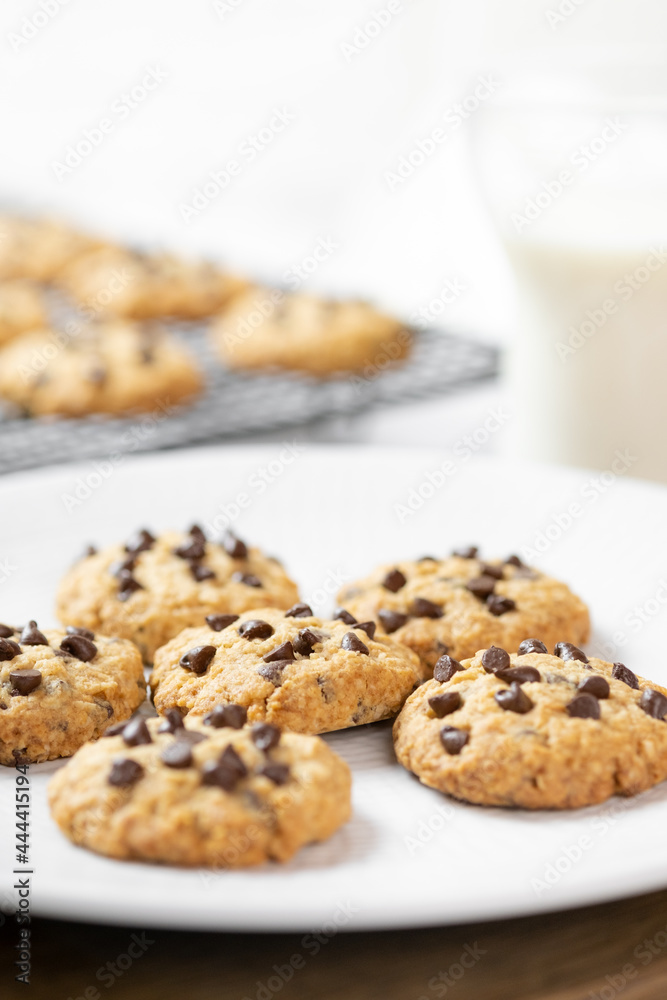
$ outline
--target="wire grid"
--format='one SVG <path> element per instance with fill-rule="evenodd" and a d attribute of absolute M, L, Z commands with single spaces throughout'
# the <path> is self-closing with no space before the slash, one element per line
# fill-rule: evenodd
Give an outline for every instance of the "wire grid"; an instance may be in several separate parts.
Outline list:
<path fill-rule="evenodd" d="M 495 347 L 455 335 L 431 329 L 417 332 L 412 354 L 404 364 L 378 372 L 374 377 L 352 376 L 321 380 L 286 371 L 256 374 L 233 372 L 222 367 L 213 351 L 203 326 L 181 326 L 178 331 L 197 357 L 206 377 L 206 391 L 193 405 L 155 414 L 116 418 L 93 416 L 78 419 L 18 417 L 8 409 L 0 410 L 0 474 L 67 461 L 101 458 L 130 452 L 143 452 L 229 439 L 290 427 L 302 426 L 324 418 L 348 415 L 376 405 L 398 404 L 448 393 L 471 383 L 497 375 L 499 354 Z"/>

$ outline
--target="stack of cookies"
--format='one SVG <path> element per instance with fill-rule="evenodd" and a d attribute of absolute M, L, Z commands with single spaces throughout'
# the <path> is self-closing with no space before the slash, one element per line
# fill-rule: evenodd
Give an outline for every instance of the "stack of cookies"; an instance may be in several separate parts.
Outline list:
<path fill-rule="evenodd" d="M 205 382 L 196 360 L 167 327 L 171 321 L 208 321 L 211 344 L 225 366 L 235 369 L 295 370 L 318 378 L 369 369 L 374 375 L 404 358 L 410 350 L 412 336 L 397 319 L 382 314 L 365 302 L 334 301 L 257 286 L 209 262 L 185 260 L 172 254 L 140 252 L 89 237 L 56 221 L 5 216 L 0 219 L 0 395 L 26 415 L 80 417 L 95 413 L 121 415 L 180 405 L 198 398 Z M 51 322 L 53 291 L 62 305 L 63 294 L 74 312 L 69 322 Z"/>
<path fill-rule="evenodd" d="M 473 804 L 541 809 L 577 808 L 646 789 L 667 778 L 667 692 L 636 675 L 627 665 L 589 658 L 580 647 L 589 638 L 589 610 L 567 585 L 523 564 L 517 556 L 486 561 L 473 546 L 445 558 L 429 557 L 385 565 L 342 590 L 331 618 L 314 614 L 281 564 L 230 533 L 213 541 L 196 524 L 185 533 L 140 531 L 125 543 L 87 552 L 64 576 L 57 597 L 57 613 L 66 628 L 43 632 L 33 620 L 21 629 L 0 625 L 0 762 L 21 764 L 74 755 L 50 783 L 50 803 L 55 821 L 74 842 L 112 857 L 188 865 L 236 867 L 289 858 L 304 844 L 331 836 L 350 816 L 351 772 L 319 735 L 393 718 L 396 759 L 428 786 Z M 150 718 L 142 662 L 150 666 L 150 699 L 159 718 Z"/>

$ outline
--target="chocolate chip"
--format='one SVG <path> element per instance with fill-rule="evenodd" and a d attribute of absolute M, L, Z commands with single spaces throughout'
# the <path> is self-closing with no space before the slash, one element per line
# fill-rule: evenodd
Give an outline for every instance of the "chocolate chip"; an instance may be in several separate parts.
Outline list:
<path fill-rule="evenodd" d="M 297 636 L 293 641 L 293 651 L 305 657 L 309 657 L 313 650 L 314 646 L 322 641 L 321 637 L 310 629 L 304 629 L 299 632 Z"/>
<path fill-rule="evenodd" d="M 22 652 L 20 646 L 13 640 L 4 638 L 0 638 L 0 661 L 7 661 L 11 660 Z"/>
<path fill-rule="evenodd" d="M 256 575 L 250 574 L 245 574 L 241 572 L 236 572 L 232 574 L 231 580 L 251 587 L 258 588 L 262 588 L 262 582 Z"/>
<path fill-rule="evenodd" d="M 495 693 L 494 698 L 497 704 L 505 711 L 511 711 L 518 714 L 526 714 L 533 706 L 533 701 L 524 693 L 518 682 L 512 681 L 508 689 L 503 689 Z"/>
<path fill-rule="evenodd" d="M 297 603 L 285 612 L 285 617 L 297 618 L 310 617 L 314 616 L 312 609 L 307 603 Z"/>
<path fill-rule="evenodd" d="M 214 571 L 197 563 L 191 563 L 190 568 L 191 573 L 195 580 L 199 582 L 209 579 L 214 579 L 216 575 Z"/>
<path fill-rule="evenodd" d="M 529 666 L 516 666 L 518 667 L 502 669 L 495 671 L 495 676 L 509 684 L 514 682 L 520 684 L 531 682 L 540 682 L 542 678 L 540 672 L 533 667 Z"/>
<path fill-rule="evenodd" d="M 580 649 L 571 643 L 565 642 L 558 642 L 554 649 L 554 654 L 564 660 L 576 660 L 585 663 L 589 662 L 585 653 Z"/>
<path fill-rule="evenodd" d="M 423 562 L 427 561 L 432 562 L 437 562 L 436 558 L 430 555 L 426 555 L 419 557 L 417 561 L 419 562 Z"/>
<path fill-rule="evenodd" d="M 409 615 L 401 612 L 388 609 L 382 609 L 378 611 L 378 618 L 383 629 L 387 634 L 391 634 L 407 623 Z"/>
<path fill-rule="evenodd" d="M 37 627 L 37 623 L 32 619 L 23 629 L 19 641 L 20 645 L 49 645 L 48 641 L 44 635 Z"/>
<path fill-rule="evenodd" d="M 202 742 L 207 739 L 207 735 L 195 730 L 189 730 L 184 727 L 184 728 L 176 733 L 176 739 L 180 742 L 185 742 L 192 745 Z"/>
<path fill-rule="evenodd" d="M 246 559 L 248 555 L 248 550 L 246 544 L 235 536 L 232 532 L 228 531 L 224 534 L 221 544 L 230 557 L 236 559 Z"/>
<path fill-rule="evenodd" d="M 8 626 L 0 623 L 0 638 L 9 638 L 17 631 Z"/>
<path fill-rule="evenodd" d="M 204 532 L 199 525 L 193 524 L 189 530 L 189 533 L 192 538 L 197 539 L 203 542 L 206 542 L 206 536 Z"/>
<path fill-rule="evenodd" d="M 209 761 L 204 764 L 202 771 L 202 781 L 203 785 L 218 787 L 226 791 L 230 792 L 234 790 L 240 778 L 239 774 L 233 769 L 225 765 L 215 761 Z"/>
<path fill-rule="evenodd" d="M 510 667 L 510 656 L 505 650 L 491 645 L 482 655 L 482 664 L 486 672 L 490 673 L 494 673 L 498 670 Z"/>
<path fill-rule="evenodd" d="M 151 549 L 157 539 L 147 529 L 141 529 L 125 544 L 125 552 L 136 554 Z"/>
<path fill-rule="evenodd" d="M 203 719 L 204 723 L 215 728 L 226 728 L 241 729 L 247 721 L 247 709 L 241 705 L 235 704 L 227 704 L 225 705 L 216 705 L 211 712 L 207 713 Z"/>
<path fill-rule="evenodd" d="M 500 616 L 516 608 L 516 603 L 510 598 L 495 594 L 492 594 L 487 598 L 486 605 L 488 611 L 495 616 Z"/>
<path fill-rule="evenodd" d="M 442 607 L 424 598 L 418 597 L 412 602 L 411 611 L 412 615 L 416 617 L 423 617 L 435 619 L 441 618 L 443 613 Z"/>
<path fill-rule="evenodd" d="M 486 563 L 482 563 L 480 568 L 481 570 L 481 575 L 485 576 L 489 576 L 497 580 L 503 579 L 504 575 L 504 568 L 505 567 Z"/>
<path fill-rule="evenodd" d="M 440 740 L 446 752 L 451 755 L 458 755 L 469 740 L 469 733 L 465 731 L 452 726 L 444 726 L 440 731 Z"/>
<path fill-rule="evenodd" d="M 541 653 L 546 654 L 548 651 L 546 645 L 537 639 L 530 639 L 530 638 L 522 641 L 518 649 L 518 655 L 523 655 L 531 653 Z"/>
<path fill-rule="evenodd" d="M 445 682 L 450 680 L 455 673 L 464 669 L 461 663 L 457 660 L 450 656 L 445 654 L 439 658 L 435 665 L 433 675 L 434 679 L 440 682 Z"/>
<path fill-rule="evenodd" d="M 355 624 L 355 628 L 362 630 L 368 635 L 369 639 L 373 640 L 375 635 L 376 629 L 376 623 L 373 621 L 368 621 L 364 622 Z"/>
<path fill-rule="evenodd" d="M 263 659 L 266 663 L 269 663 L 279 661 L 290 661 L 294 660 L 294 652 L 292 644 L 290 641 L 286 641 L 268 653 L 264 654 Z"/>
<path fill-rule="evenodd" d="M 221 755 L 219 761 L 221 764 L 235 771 L 239 778 L 243 777 L 248 774 L 248 769 L 240 756 L 234 747 L 230 744 L 225 749 Z"/>
<path fill-rule="evenodd" d="M 505 561 L 505 565 L 511 565 L 517 567 L 523 567 L 523 564 L 521 560 L 518 556 L 513 554 L 508 557 Z"/>
<path fill-rule="evenodd" d="M 267 723 L 256 723 L 251 730 L 251 738 L 256 747 L 260 750 L 265 752 L 275 747 L 280 742 L 281 732 L 279 728 Z"/>
<path fill-rule="evenodd" d="M 276 687 L 282 686 L 283 680 L 282 672 L 292 661 L 283 660 L 266 664 L 261 664 L 257 669 L 257 673 Z"/>
<path fill-rule="evenodd" d="M 151 743 L 152 741 L 146 722 L 142 717 L 138 717 L 128 722 L 125 726 L 122 735 L 124 742 L 129 746 L 137 746 Z"/>
<path fill-rule="evenodd" d="M 639 704 L 640 708 L 650 716 L 656 719 L 662 720 L 667 713 L 667 698 L 661 693 L 653 689 L 647 689 L 643 691 Z"/>
<path fill-rule="evenodd" d="M 175 733 L 184 728 L 183 720 L 180 712 L 175 708 L 167 708 L 164 714 L 164 718 L 158 728 L 158 733 Z"/>
<path fill-rule="evenodd" d="M 479 551 L 478 547 L 474 546 L 469 546 L 458 550 L 454 550 L 452 554 L 453 556 L 466 559 L 475 559 L 477 556 Z"/>
<path fill-rule="evenodd" d="M 205 621 L 212 630 L 218 632 L 223 630 L 239 619 L 239 615 L 229 614 L 210 614 L 206 616 Z"/>
<path fill-rule="evenodd" d="M 442 718 L 458 709 L 462 702 L 459 692 L 454 691 L 450 691 L 432 697 L 428 699 L 428 703 L 437 718 Z"/>
<path fill-rule="evenodd" d="M 185 768 L 191 766 L 193 762 L 191 746 L 185 741 L 176 740 L 164 748 L 160 754 L 160 758 L 166 766 L 174 768 Z"/>
<path fill-rule="evenodd" d="M 129 570 L 123 570 L 118 574 L 119 578 L 119 589 L 117 595 L 118 600 L 125 602 L 136 590 L 144 589 L 142 585 L 134 578 Z"/>
<path fill-rule="evenodd" d="M 357 625 L 357 619 L 352 614 L 342 607 L 337 607 L 333 616 L 334 620 L 340 620 L 349 625 Z"/>
<path fill-rule="evenodd" d="M 277 763 L 268 763 L 258 773 L 266 777 L 275 784 L 280 786 L 286 784 L 290 776 L 290 770 L 288 765 Z"/>
<path fill-rule="evenodd" d="M 123 571 L 129 571 L 133 570 L 136 564 L 138 557 L 136 554 L 132 554 L 125 557 L 124 559 L 115 561 L 109 565 L 109 573 L 113 576 L 119 577 Z"/>
<path fill-rule="evenodd" d="M 88 545 L 84 550 L 83 554 L 81 558 L 87 558 L 97 554 L 98 550 L 94 545 Z"/>
<path fill-rule="evenodd" d="M 83 662 L 88 662 L 92 661 L 98 652 L 97 647 L 91 640 L 82 635 L 67 635 L 61 642 L 60 649 L 68 653 Z"/>
<path fill-rule="evenodd" d="M 107 780 L 110 785 L 118 787 L 129 787 L 136 783 L 144 774 L 144 769 L 138 762 L 128 758 L 116 758 L 113 763 Z"/>
<path fill-rule="evenodd" d="M 575 697 L 566 707 L 566 711 L 571 717 L 596 719 L 600 719 L 600 710 L 597 698 L 590 694 L 584 693 Z"/>
<path fill-rule="evenodd" d="M 347 632 L 343 637 L 341 644 L 341 648 L 347 650 L 360 653 L 365 655 L 369 655 L 369 648 L 352 632 Z"/>
<path fill-rule="evenodd" d="M 624 664 L 619 662 L 614 662 L 612 670 L 612 677 L 624 683 L 631 688 L 638 690 L 639 688 L 638 677 L 628 668 Z"/>
<path fill-rule="evenodd" d="M 583 693 L 589 694 L 598 699 L 608 699 L 610 692 L 610 687 L 608 681 L 603 677 L 599 675 L 595 675 L 586 678 L 579 683 L 578 690 Z"/>
<path fill-rule="evenodd" d="M 123 720 L 125 721 L 117 722 L 110 726 L 104 731 L 103 736 L 108 737 L 119 735 L 123 732 L 127 724 L 127 720 Z"/>
<path fill-rule="evenodd" d="M 66 631 L 68 635 L 76 635 L 81 636 L 91 641 L 95 640 L 95 636 L 94 632 L 86 628 L 73 626 L 67 626 Z"/>
<path fill-rule="evenodd" d="M 466 583 L 466 587 L 473 595 L 482 600 L 484 600 L 492 594 L 494 590 L 496 581 L 493 577 L 483 575 L 472 579 Z"/>
<path fill-rule="evenodd" d="M 399 569 L 395 568 L 388 573 L 387 574 L 382 582 L 382 586 L 386 589 L 394 593 L 401 589 L 406 584 L 407 580 L 404 574 Z"/>
<path fill-rule="evenodd" d="M 199 537 L 191 538 L 191 540 L 180 545 L 173 550 L 175 555 L 182 559 L 195 561 L 203 558 L 206 551 L 206 540 Z"/>
<path fill-rule="evenodd" d="M 249 640 L 258 639 L 264 639 L 268 638 L 274 634 L 274 629 L 268 622 L 258 619 L 252 619 L 243 622 L 238 629 L 238 634 Z"/>
<path fill-rule="evenodd" d="M 203 645 L 192 648 L 181 657 L 179 661 L 180 666 L 198 675 L 204 674 L 215 655 L 217 651 L 216 647 L 211 645 Z"/>
<path fill-rule="evenodd" d="M 40 671 L 35 669 L 26 669 L 22 670 L 10 671 L 10 682 L 13 688 L 12 692 L 22 696 L 27 696 L 40 685 L 42 679 L 42 675 Z"/>

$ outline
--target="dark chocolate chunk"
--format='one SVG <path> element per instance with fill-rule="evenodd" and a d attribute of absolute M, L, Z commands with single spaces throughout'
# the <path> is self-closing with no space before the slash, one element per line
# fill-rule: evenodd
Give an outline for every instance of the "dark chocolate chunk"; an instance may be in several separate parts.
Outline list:
<path fill-rule="evenodd" d="M 475 596 L 481 600 L 486 600 L 493 592 L 495 587 L 496 581 L 493 577 L 487 575 L 483 575 L 472 579 L 466 583 L 466 588 Z"/>
<path fill-rule="evenodd" d="M 292 661 L 284 660 L 280 661 L 262 664 L 257 669 L 257 673 L 276 687 L 280 687 L 283 682 L 282 672 Z"/>
<path fill-rule="evenodd" d="M 191 560 L 195 561 L 203 558 L 206 551 L 206 542 L 205 538 L 190 536 L 190 541 L 183 543 L 174 549 L 174 554 L 180 558 L 186 560 Z"/>
<path fill-rule="evenodd" d="M 211 645 L 203 645 L 192 648 L 181 657 L 179 661 L 180 666 L 198 675 L 205 673 L 209 666 L 217 651 L 216 647 Z"/>
<path fill-rule="evenodd" d="M 488 611 L 495 616 L 500 616 L 516 608 L 516 603 L 510 598 L 492 593 L 486 600 L 486 606 Z"/>
<path fill-rule="evenodd" d="M 522 641 L 518 650 L 518 655 L 523 655 L 531 653 L 539 653 L 546 654 L 548 651 L 546 645 L 540 641 L 536 639 L 529 638 Z"/>
<path fill-rule="evenodd" d="M 564 660 L 576 660 L 585 663 L 589 662 L 585 653 L 580 649 L 571 643 L 567 642 L 558 642 L 554 649 L 554 654 Z"/>
<path fill-rule="evenodd" d="M 42 680 L 42 675 L 40 671 L 36 669 L 24 669 L 22 670 L 10 671 L 10 682 L 12 686 L 12 692 L 22 696 L 27 696 L 39 686 Z"/>
<path fill-rule="evenodd" d="M 382 586 L 386 589 L 394 593 L 401 589 L 406 584 L 407 580 L 404 574 L 399 569 L 395 568 L 388 573 L 387 574 L 382 582 Z"/>
<path fill-rule="evenodd" d="M 0 638 L 0 661 L 7 661 L 11 660 L 22 652 L 20 646 L 13 640 L 6 638 Z"/>
<path fill-rule="evenodd" d="M 144 774 L 144 769 L 138 762 L 128 758 L 116 758 L 113 762 L 107 780 L 110 785 L 118 787 L 129 787 L 135 784 Z"/>
<path fill-rule="evenodd" d="M 496 580 L 501 580 L 504 576 L 503 566 L 500 566 L 486 563 L 482 563 L 480 567 L 480 575 L 490 577 Z"/>
<path fill-rule="evenodd" d="M 469 733 L 465 731 L 452 726 L 444 726 L 440 731 L 440 740 L 446 752 L 451 755 L 458 755 L 469 740 Z"/>
<path fill-rule="evenodd" d="M 175 733 L 184 729 L 183 719 L 181 713 L 175 708 L 169 708 L 165 711 L 163 720 L 158 727 L 158 733 Z"/>
<path fill-rule="evenodd" d="M 146 744 L 150 744 L 152 741 L 145 719 L 141 717 L 137 717 L 127 722 L 123 730 L 122 737 L 127 746 L 136 746 Z"/>
<path fill-rule="evenodd" d="M 202 768 L 202 781 L 203 785 L 218 787 L 228 792 L 233 791 L 238 783 L 240 776 L 235 770 L 225 765 L 215 761 L 207 761 Z"/>
<path fill-rule="evenodd" d="M 515 680 L 508 689 L 503 689 L 495 693 L 494 698 L 497 704 L 505 711 L 511 711 L 520 714 L 524 714 L 532 709 L 533 703 Z"/>
<path fill-rule="evenodd" d="M 667 713 L 667 698 L 661 693 L 653 689 L 645 689 L 642 694 L 638 705 L 650 716 L 656 719 L 662 720 Z"/>
<path fill-rule="evenodd" d="M 243 573 L 239 571 L 232 574 L 231 579 L 234 582 L 238 582 L 250 587 L 258 588 L 262 588 L 262 582 L 256 575 Z"/>
<path fill-rule="evenodd" d="M 201 582 L 208 579 L 214 579 L 216 575 L 213 570 L 198 563 L 191 562 L 190 567 L 191 574 L 196 581 Z"/>
<path fill-rule="evenodd" d="M 467 559 L 475 559 L 478 555 L 479 550 L 477 546 L 468 546 L 463 548 L 453 551 L 452 555 L 456 557 Z"/>
<path fill-rule="evenodd" d="M 314 646 L 322 641 L 321 637 L 310 629 L 307 628 L 300 631 L 295 639 L 292 641 L 293 651 L 304 657 L 309 657 L 314 649 Z"/>
<path fill-rule="evenodd" d="M 118 574 L 119 582 L 119 589 L 117 595 L 118 600 L 125 602 L 134 592 L 140 589 L 144 589 L 142 585 L 134 578 L 129 570 L 123 570 Z"/>
<path fill-rule="evenodd" d="M 440 682 L 445 682 L 450 680 L 455 673 L 464 669 L 461 662 L 446 654 L 439 658 L 435 665 L 433 675 L 434 679 Z"/>
<path fill-rule="evenodd" d="M 369 639 L 373 640 L 375 635 L 376 627 L 376 623 L 373 621 L 368 621 L 364 622 L 358 623 L 353 627 L 362 630 L 368 635 Z"/>
<path fill-rule="evenodd" d="M 285 617 L 297 618 L 308 617 L 313 617 L 313 610 L 307 603 L 297 603 L 285 612 Z"/>
<path fill-rule="evenodd" d="M 268 638 L 274 634 L 274 629 L 268 622 L 258 619 L 252 619 L 244 621 L 239 627 L 238 630 L 239 635 L 249 640 L 258 639 L 264 639 Z"/>
<path fill-rule="evenodd" d="M 235 536 L 232 532 L 228 531 L 224 534 L 221 544 L 230 557 L 236 559 L 246 559 L 248 555 L 248 550 L 246 544 Z"/>
<path fill-rule="evenodd" d="M 423 617 L 435 619 L 441 618 L 443 614 L 443 610 L 441 606 L 427 599 L 420 597 L 416 597 L 412 603 L 411 610 L 411 614 L 416 617 Z"/>
<path fill-rule="evenodd" d="M 612 677 L 624 683 L 631 688 L 638 690 L 639 688 L 639 684 L 637 676 L 628 668 L 624 664 L 619 662 L 614 662 L 612 670 Z"/>
<path fill-rule="evenodd" d="M 566 712 L 572 717 L 587 719 L 600 719 L 600 710 L 598 700 L 591 694 L 583 693 L 576 696 L 566 707 Z"/>
<path fill-rule="evenodd" d="M 123 720 L 125 721 L 117 722 L 110 726 L 104 731 L 103 736 L 106 737 L 110 737 L 122 734 L 127 724 L 127 720 Z"/>
<path fill-rule="evenodd" d="M 228 767 L 236 772 L 239 778 L 243 777 L 248 774 L 248 769 L 239 754 L 230 743 L 225 749 L 221 755 L 219 761 L 223 765 Z"/>
<path fill-rule="evenodd" d="M 235 704 L 228 704 L 224 705 L 216 705 L 213 710 L 204 716 L 203 721 L 205 724 L 210 725 L 214 728 L 226 728 L 241 729 L 247 721 L 247 709 L 241 705 Z"/>
<path fill-rule="evenodd" d="M 160 758 L 166 766 L 174 768 L 184 768 L 192 766 L 193 762 L 192 750 L 190 745 L 187 741 L 177 740 L 163 748 L 160 754 Z"/>
<path fill-rule="evenodd" d="M 494 673 L 499 670 L 510 668 L 510 656 L 505 650 L 491 645 L 482 655 L 482 664 L 485 671 L 489 673 Z"/>
<path fill-rule="evenodd" d="M 67 635 L 61 642 L 60 649 L 73 656 L 83 662 L 88 662 L 92 661 L 98 652 L 97 647 L 90 639 L 82 635 Z"/>
<path fill-rule="evenodd" d="M 428 699 L 428 703 L 437 718 L 442 718 L 458 709 L 462 702 L 459 692 L 453 691 L 449 691 L 442 694 L 436 695 Z"/>
<path fill-rule="evenodd" d="M 125 544 L 125 552 L 136 554 L 151 549 L 157 539 L 147 529 L 141 529 Z"/>
<path fill-rule="evenodd" d="M 206 616 L 205 621 L 212 630 L 218 632 L 223 630 L 239 619 L 239 615 L 229 614 L 210 614 Z"/>
<path fill-rule="evenodd" d="M 340 620 L 349 625 L 354 625 L 357 623 L 357 619 L 349 612 L 345 609 L 341 607 L 337 607 L 333 616 L 334 620 Z"/>
<path fill-rule="evenodd" d="M 278 661 L 289 661 L 294 660 L 294 652 L 292 644 L 290 641 L 286 641 L 274 649 L 263 656 L 263 660 L 268 663 Z"/>
<path fill-rule="evenodd" d="M 251 733 L 251 739 L 258 749 L 265 752 L 275 747 L 280 742 L 281 732 L 279 728 L 267 723 L 258 723 L 252 726 Z"/>
<path fill-rule="evenodd" d="M 518 667 L 501 669 L 495 672 L 495 676 L 509 684 L 515 682 L 520 685 L 524 683 L 533 682 L 540 682 L 542 678 L 540 673 L 536 668 L 529 666 L 516 666 Z"/>
<path fill-rule="evenodd" d="M 513 554 L 508 557 L 505 561 L 505 564 L 510 565 L 517 567 L 522 567 L 523 565 L 522 561 L 518 556 Z"/>
<path fill-rule="evenodd" d="M 0 624 L 0 638 L 9 638 L 14 634 L 16 630 L 4 624 Z"/>
<path fill-rule="evenodd" d="M 262 768 L 259 773 L 267 778 L 275 784 L 280 786 L 286 784 L 290 776 L 290 770 L 288 765 L 279 763 L 269 763 Z"/>
<path fill-rule="evenodd" d="M 341 644 L 341 648 L 347 650 L 360 653 L 365 655 L 369 655 L 369 649 L 362 640 L 357 637 L 355 633 L 351 632 L 347 632 L 343 637 Z"/>
<path fill-rule="evenodd" d="M 22 645 L 31 645 L 35 646 L 40 645 L 49 645 L 48 641 L 44 635 L 37 627 L 37 623 L 32 619 L 23 629 L 18 642 Z"/>
<path fill-rule="evenodd" d="M 67 626 L 66 631 L 68 635 L 75 635 L 82 636 L 87 639 L 91 641 L 95 640 L 95 636 L 94 632 L 86 628 L 74 626 Z"/>
<path fill-rule="evenodd" d="M 603 677 L 599 675 L 595 675 L 587 677 L 579 683 L 578 690 L 583 693 L 589 694 L 598 699 L 608 699 L 610 692 L 610 687 L 608 681 Z"/>
<path fill-rule="evenodd" d="M 403 612 L 386 609 L 382 609 L 378 611 L 378 618 L 383 629 L 387 634 L 391 634 L 407 623 L 409 616 Z"/>

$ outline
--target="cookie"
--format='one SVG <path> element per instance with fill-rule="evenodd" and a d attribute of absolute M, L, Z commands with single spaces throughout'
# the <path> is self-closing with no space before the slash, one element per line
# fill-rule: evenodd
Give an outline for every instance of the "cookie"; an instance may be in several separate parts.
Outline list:
<path fill-rule="evenodd" d="M 26 278 L 46 282 L 53 281 L 65 266 L 82 254 L 102 245 L 100 241 L 79 233 L 58 221 L 46 218 L 23 218 L 12 216 L 0 216 L 0 279 Z"/>
<path fill-rule="evenodd" d="M 523 640 L 515 654 L 493 646 L 460 663 L 445 655 L 437 663 L 433 677 L 409 698 L 393 728 L 397 759 L 427 785 L 474 804 L 540 809 L 568 809 L 597 804 L 617 794 L 631 797 L 667 778 L 667 691 L 637 676 L 623 664 L 590 658 L 569 642 L 558 643 L 552 656 L 540 640 Z"/>
<path fill-rule="evenodd" d="M 482 561 L 475 547 L 443 559 L 425 557 L 417 561 L 405 561 L 381 567 L 364 579 L 345 586 L 338 595 L 339 602 L 359 620 L 375 619 L 383 631 L 416 651 L 425 665 L 431 668 L 442 654 L 448 653 L 457 659 L 465 658 L 492 644 L 514 649 L 526 634 L 540 635 L 549 646 L 562 639 L 579 644 L 587 640 L 590 628 L 589 614 L 586 606 L 565 584 L 523 565 L 516 555 L 506 560 Z"/>
<path fill-rule="evenodd" d="M 0 346 L 25 331 L 43 327 L 47 321 L 47 316 L 43 296 L 38 286 L 29 281 L 18 279 L 0 282 Z"/>
<path fill-rule="evenodd" d="M 208 541 L 200 528 L 193 525 L 189 534 L 167 531 L 156 538 L 144 528 L 125 544 L 114 545 L 82 558 L 67 572 L 60 585 L 57 596 L 57 613 L 60 620 L 131 639 L 138 645 L 147 661 L 151 661 L 155 651 L 187 627 L 201 624 L 209 614 L 240 614 L 249 609 L 270 605 L 287 609 L 298 599 L 298 590 L 279 562 L 227 533 L 220 542 Z"/>
<path fill-rule="evenodd" d="M 270 859 L 285 862 L 307 843 L 328 839 L 349 817 L 351 778 L 348 767 L 320 738 L 288 733 L 266 724 L 243 725 L 244 712 L 229 705 L 214 718 L 182 721 L 176 711 L 167 719 L 132 720 L 122 731 L 82 748 L 53 778 L 48 789 L 53 819 L 73 842 L 110 857 L 180 865 L 231 868 L 260 864 Z"/>
<path fill-rule="evenodd" d="M 74 417 L 97 413 L 120 415 L 150 411 L 157 408 L 168 412 L 174 406 L 189 400 L 202 389 L 202 377 L 189 352 L 161 328 L 121 321 L 90 325 L 71 336 L 44 329 L 26 334 L 6 345 L 0 352 L 0 395 L 32 415 L 58 415 Z"/>
<path fill-rule="evenodd" d="M 341 372 L 361 372 L 368 366 L 375 374 L 407 355 L 411 346 L 412 336 L 397 319 L 381 314 L 365 302 L 329 301 L 305 294 L 289 294 L 273 289 L 255 287 L 236 297 L 226 311 L 211 324 L 211 337 L 225 365 L 237 369 L 265 369 L 276 368 L 301 371 L 320 377 Z"/>
<path fill-rule="evenodd" d="M 103 247 L 77 259 L 60 274 L 59 284 L 83 306 L 101 314 L 141 319 L 169 316 L 184 319 L 194 319 L 212 315 L 224 307 L 231 297 L 247 286 L 245 281 L 222 271 L 212 263 L 188 261 L 169 254 L 150 255 L 114 247 Z"/>
<path fill-rule="evenodd" d="M 0 764 L 9 765 L 40 762 L 71 755 L 88 740 L 97 738 L 112 724 L 125 719 L 145 700 L 146 686 L 140 653 L 131 642 L 75 628 L 40 631 L 35 622 L 31 620 L 22 630 L 0 624 Z"/>
<path fill-rule="evenodd" d="M 160 714 L 172 708 L 194 715 L 203 715 L 221 700 L 243 705 L 251 721 L 265 721 L 296 732 L 316 734 L 365 724 L 395 716 L 407 697 L 424 678 L 417 655 L 384 636 L 376 636 L 373 622 L 354 627 L 341 620 L 327 620 L 314 616 L 309 606 L 300 604 L 286 611 L 266 607 L 236 615 L 213 615 L 200 627 L 188 628 L 157 651 L 150 683 L 155 706 Z"/>

